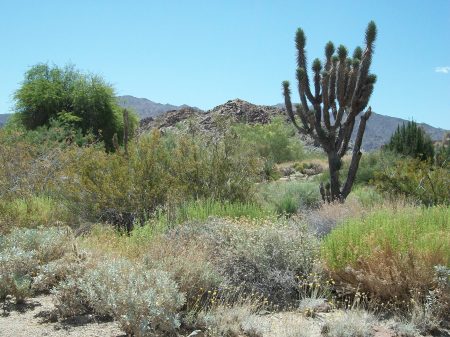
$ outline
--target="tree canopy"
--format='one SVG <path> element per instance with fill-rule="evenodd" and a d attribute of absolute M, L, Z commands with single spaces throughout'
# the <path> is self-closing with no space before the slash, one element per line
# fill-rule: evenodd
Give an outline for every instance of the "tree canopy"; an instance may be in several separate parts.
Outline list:
<path fill-rule="evenodd" d="M 24 80 L 20 88 L 14 93 L 15 109 L 19 120 L 28 130 L 33 130 L 41 126 L 49 126 L 52 120 L 56 120 L 81 130 L 85 134 L 90 132 L 104 142 L 107 149 L 112 149 L 113 145 L 112 141 L 114 134 L 119 135 L 118 139 L 122 140 L 123 127 L 122 112 L 116 101 L 114 88 L 98 75 L 82 73 L 72 65 L 61 67 L 42 63 L 32 67 L 25 73 Z M 136 124 L 137 118 L 134 114 L 131 119 L 132 126 Z"/>

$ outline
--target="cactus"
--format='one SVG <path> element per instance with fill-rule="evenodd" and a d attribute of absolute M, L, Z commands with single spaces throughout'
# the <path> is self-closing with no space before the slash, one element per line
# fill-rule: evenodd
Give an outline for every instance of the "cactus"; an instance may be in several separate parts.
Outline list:
<path fill-rule="evenodd" d="M 337 200 L 344 201 L 350 192 L 353 184 L 362 154 L 360 150 L 366 124 L 371 114 L 371 106 L 363 113 L 367 106 L 377 77 L 369 72 L 372 59 L 377 31 L 376 24 L 372 20 L 367 27 L 365 37 L 365 48 L 364 52 L 359 46 L 355 49 L 352 58 L 348 57 L 348 49 L 341 44 L 336 50 L 334 45 L 330 40 L 325 47 L 325 64 L 316 58 L 312 63 L 313 81 L 313 88 L 310 87 L 305 49 L 306 43 L 306 36 L 302 29 L 297 29 L 295 41 L 297 52 L 297 71 L 298 89 L 301 103 L 293 107 L 289 81 L 282 82 L 286 109 L 289 119 L 300 133 L 309 134 L 327 152 L 330 175 L 330 181 L 326 189 L 322 185 L 321 190 L 323 200 Z M 345 182 L 342 187 L 339 180 L 339 172 L 342 166 L 342 158 L 347 152 L 355 124 L 357 115 L 361 115 L 349 169 Z"/>

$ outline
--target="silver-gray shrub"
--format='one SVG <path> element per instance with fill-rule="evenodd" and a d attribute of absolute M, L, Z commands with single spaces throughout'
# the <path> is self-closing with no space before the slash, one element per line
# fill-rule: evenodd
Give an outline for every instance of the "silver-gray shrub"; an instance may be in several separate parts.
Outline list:
<path fill-rule="evenodd" d="M 274 303 L 282 305 L 289 305 L 298 299 L 298 276 L 305 276 L 314 270 L 319 251 L 318 241 L 305 226 L 289 221 L 269 221 L 259 224 L 252 224 L 216 219 L 210 219 L 204 223 L 196 224 L 187 224 L 174 230 L 170 235 L 179 236 L 185 238 L 190 237 L 202 242 L 206 242 L 210 246 L 211 260 L 221 274 L 233 285 L 248 293 L 256 293 L 267 297 Z"/>
<path fill-rule="evenodd" d="M 179 312 L 185 301 L 184 295 L 179 292 L 177 284 L 171 279 L 167 273 L 159 270 L 146 270 L 142 264 L 122 259 L 101 262 L 92 268 L 87 268 L 83 276 L 76 279 L 70 279 L 63 283 L 55 290 L 56 300 L 56 306 L 61 316 L 68 316 L 85 312 L 90 310 L 97 314 L 110 316 L 117 320 L 122 330 L 131 335 L 138 337 L 153 336 L 159 334 L 169 335 L 175 332 L 180 325 Z"/>
<path fill-rule="evenodd" d="M 58 228 L 21 229 L 13 229 L 10 234 L 1 237 L 0 242 L 0 299 L 4 299 L 7 295 L 11 295 L 15 297 L 17 302 L 23 302 L 25 298 L 31 296 L 37 292 L 50 290 L 55 285 L 70 272 L 69 268 L 68 259 L 76 259 L 72 244 L 73 236 L 70 230 L 66 228 Z"/>

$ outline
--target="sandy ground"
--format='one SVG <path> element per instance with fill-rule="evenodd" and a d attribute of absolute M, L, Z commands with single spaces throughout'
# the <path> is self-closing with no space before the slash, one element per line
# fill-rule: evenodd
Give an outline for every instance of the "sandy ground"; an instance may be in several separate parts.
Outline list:
<path fill-rule="evenodd" d="M 109 321 L 100 321 L 89 315 L 83 316 L 71 321 L 58 322 L 51 314 L 54 308 L 50 295 L 34 297 L 20 307 L 12 306 L 5 312 L 0 302 L 0 337 L 64 337 L 68 336 L 75 337 L 127 337 L 124 333 L 120 331 L 116 323 Z M 321 330 L 323 322 L 335 315 L 340 315 L 339 310 L 328 313 L 318 313 L 314 319 L 308 318 L 297 312 L 273 313 L 256 317 L 251 325 L 262 328 L 264 337 L 278 337 L 282 336 L 289 337 L 304 336 L 306 331 L 308 337 L 321 337 Z M 386 327 L 380 326 L 374 329 L 374 337 L 396 337 L 395 333 Z M 450 336 L 446 333 L 439 336 Z M 204 336 L 202 333 L 197 336 Z"/>
<path fill-rule="evenodd" d="M 0 337 L 39 337 L 43 336 L 50 337 L 63 337 L 67 336 L 76 337 L 126 337 L 119 329 L 115 322 L 96 322 L 93 318 L 88 316 L 79 318 L 78 320 L 70 322 L 51 322 L 50 312 L 54 309 L 50 296 L 40 296 L 29 300 L 22 307 L 13 307 L 11 311 L 6 312 L 0 307 Z"/>

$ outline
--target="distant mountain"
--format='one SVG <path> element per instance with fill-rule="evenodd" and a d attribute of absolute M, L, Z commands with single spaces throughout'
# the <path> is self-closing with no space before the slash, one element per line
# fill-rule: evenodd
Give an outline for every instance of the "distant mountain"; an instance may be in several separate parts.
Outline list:
<path fill-rule="evenodd" d="M 214 127 L 211 122 L 213 114 L 220 115 L 226 115 L 231 117 L 236 121 L 253 124 L 258 123 L 267 123 L 275 116 L 279 115 L 286 116 L 284 105 L 280 104 L 273 106 L 256 105 L 239 99 L 235 99 L 229 101 L 201 114 L 196 114 L 188 109 L 180 109 L 166 113 L 160 114 L 155 118 L 151 118 L 147 120 L 143 120 L 141 124 L 142 130 L 148 129 L 153 127 L 164 128 L 169 127 L 185 119 L 192 118 L 200 118 L 200 124 L 208 128 Z M 395 131 L 398 126 L 408 121 L 403 119 L 372 113 L 372 115 L 367 123 L 362 145 L 362 147 L 365 151 L 369 151 L 377 149 L 388 142 L 391 136 Z M 436 128 L 427 124 L 420 123 L 426 133 L 430 135 L 431 139 L 435 141 L 441 141 L 447 129 Z M 358 125 L 355 125 L 353 139 L 356 135 Z"/>
<path fill-rule="evenodd" d="M 0 126 L 4 125 L 8 119 L 11 115 L 12 114 L 0 114 Z"/>
<path fill-rule="evenodd" d="M 372 114 L 366 125 L 366 129 L 362 144 L 364 150 L 368 151 L 380 148 L 382 145 L 386 144 L 399 125 L 408 122 L 406 120 L 399 118 L 373 113 Z M 418 123 L 431 138 L 434 141 L 441 141 L 448 130 L 445 130 L 441 128 L 437 128 L 424 123 Z"/>
<path fill-rule="evenodd" d="M 142 119 L 150 117 L 155 117 L 164 113 L 168 111 L 177 110 L 184 108 L 191 108 L 186 105 L 177 106 L 169 104 L 165 104 L 157 103 L 145 98 L 138 98 L 128 95 L 124 96 L 118 96 L 117 99 L 119 105 L 124 108 L 129 108 L 135 111 L 140 117 Z M 198 108 L 194 107 L 194 109 L 199 110 Z"/>
<path fill-rule="evenodd" d="M 386 144 L 399 125 L 407 122 L 407 120 L 395 117 L 388 116 L 375 113 L 373 113 L 367 123 L 362 144 L 362 148 L 366 151 L 378 149 L 383 145 Z M 434 127 L 424 123 L 418 123 L 431 138 L 434 141 L 441 141 L 448 130 Z M 356 124 L 352 138 L 355 139 L 358 126 Z M 284 110 L 284 104 L 276 104 L 277 107 Z"/>
<path fill-rule="evenodd" d="M 257 105 L 238 99 L 231 100 L 208 111 L 204 112 L 198 108 L 185 105 L 178 106 L 170 104 L 165 104 L 157 103 L 145 98 L 138 98 L 128 95 L 117 97 L 118 104 L 122 107 L 132 109 L 141 117 L 141 124 L 144 130 L 153 127 L 166 127 L 171 126 L 175 123 L 194 116 L 201 119 L 202 124 L 209 127 L 211 126 L 211 116 L 215 114 L 232 116 L 237 121 L 247 123 L 267 123 L 273 116 L 278 115 L 286 116 L 284 109 L 284 104 L 279 104 L 272 106 Z M 362 146 L 363 150 L 370 151 L 376 149 L 387 143 L 398 126 L 406 122 L 404 119 L 373 113 L 367 124 Z M 434 127 L 424 123 L 419 123 L 430 137 L 434 141 L 440 141 L 448 130 Z M 0 126 L 5 123 L 10 114 L 0 114 Z M 356 134 L 357 124 L 353 133 Z"/>

